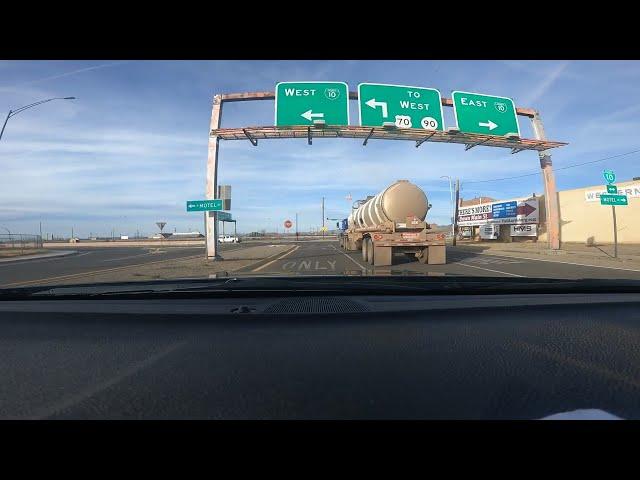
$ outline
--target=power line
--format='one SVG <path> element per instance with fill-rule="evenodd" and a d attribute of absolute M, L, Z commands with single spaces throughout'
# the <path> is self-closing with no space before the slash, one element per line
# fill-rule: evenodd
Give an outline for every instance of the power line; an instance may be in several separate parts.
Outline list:
<path fill-rule="evenodd" d="M 629 155 L 640 152 L 640 149 L 636 149 L 625 153 L 614 155 L 591 161 L 574 164 L 562 167 L 556 168 L 555 171 L 564 170 L 577 167 L 600 162 Z M 482 183 L 522 178 L 536 175 L 540 175 L 540 170 L 538 172 L 509 177 L 476 181 L 466 181 L 463 183 L 468 184 Z"/>

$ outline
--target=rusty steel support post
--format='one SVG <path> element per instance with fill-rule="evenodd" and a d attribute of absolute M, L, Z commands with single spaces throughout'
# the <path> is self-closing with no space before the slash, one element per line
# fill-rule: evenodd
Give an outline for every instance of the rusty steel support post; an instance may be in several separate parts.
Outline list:
<path fill-rule="evenodd" d="M 545 198 L 546 226 L 549 248 L 553 250 L 560 250 L 560 228 L 559 209 L 557 191 L 555 177 L 552 165 L 551 155 L 544 151 L 539 151 L 540 166 L 542 170 Z M 532 118 L 532 122 L 535 138 L 538 140 L 546 140 L 544 129 L 539 113 L 536 111 Z"/>
<path fill-rule="evenodd" d="M 218 149 L 219 151 L 219 137 L 209 135 L 208 152 L 206 176 L 206 199 L 213 199 L 217 197 Z M 212 260 L 217 260 L 221 258 L 218 253 L 218 229 L 217 212 L 205 212 L 206 246 L 206 258 Z M 213 99 L 213 103 L 210 127 L 210 131 L 219 129 L 222 111 L 222 95 L 215 95 Z"/>

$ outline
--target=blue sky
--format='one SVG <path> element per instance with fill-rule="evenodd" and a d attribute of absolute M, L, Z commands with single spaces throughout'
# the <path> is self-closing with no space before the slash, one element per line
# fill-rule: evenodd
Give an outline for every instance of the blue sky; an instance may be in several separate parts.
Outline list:
<path fill-rule="evenodd" d="M 213 94 L 272 90 L 278 81 L 328 80 L 345 81 L 353 91 L 361 81 L 437 88 L 447 98 L 454 89 L 513 97 L 517 105 L 540 110 L 548 138 L 571 143 L 552 152 L 555 168 L 640 149 L 640 63 L 636 61 L 168 61 L 0 61 L 0 115 L 29 103 L 53 96 L 76 96 L 79 100 L 52 102 L 26 111 L 10 119 L 0 145 L 0 225 L 14 232 L 37 233 L 42 220 L 44 233 L 94 235 L 153 233 L 156 221 L 167 221 L 166 231 L 204 230 L 202 214 L 185 212 L 185 200 L 204 198 L 208 132 Z M 221 142 L 219 183 L 232 185 L 232 211 L 240 232 L 281 227 L 298 212 L 300 229 L 321 226 L 321 198 L 325 196 L 326 217 L 345 218 L 352 203 L 344 198 L 350 193 L 354 200 L 375 193 L 397 179 L 409 179 L 423 188 L 433 206 L 428 218 L 435 223 L 449 222 L 449 184 L 441 175 L 461 178 L 463 198 L 479 195 L 508 198 L 542 192 L 541 176 L 475 184 L 470 182 L 536 172 L 539 164 L 535 151 L 511 155 L 508 150 L 480 147 L 465 152 L 462 145 L 424 144 L 417 150 L 411 142 L 370 141 L 366 147 L 354 139 L 316 139 L 311 147 L 303 140 L 269 140 L 254 147 L 248 142 Z M 556 172 L 559 189 L 601 184 L 603 168 L 614 168 L 620 182 L 640 175 L 639 154 Z M 232 103 L 224 106 L 223 127 L 273 124 L 273 101 Z M 528 119 L 520 121 L 522 137 L 533 137 Z M 454 125 L 452 108 L 445 108 L 445 125 Z M 351 101 L 351 123 L 358 124 L 357 104 Z"/>

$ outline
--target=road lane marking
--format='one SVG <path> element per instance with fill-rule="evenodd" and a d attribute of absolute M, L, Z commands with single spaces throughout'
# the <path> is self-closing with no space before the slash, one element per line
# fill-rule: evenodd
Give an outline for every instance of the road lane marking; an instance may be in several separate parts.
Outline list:
<path fill-rule="evenodd" d="M 101 262 L 109 262 L 134 258 L 157 254 L 154 252 L 147 252 L 145 253 L 139 254 L 123 257 L 101 260 Z"/>
<path fill-rule="evenodd" d="M 640 272 L 640 270 L 617 267 L 604 266 L 585 264 L 578 263 L 572 262 L 567 262 L 545 259 L 540 259 L 525 257 L 502 255 L 491 253 L 473 252 L 469 250 L 461 250 L 466 253 L 471 253 L 479 255 L 489 255 L 504 258 L 515 258 L 519 259 L 535 261 L 552 263 L 556 263 L 588 267 L 597 268 L 601 268 L 617 270 L 636 272 Z M 459 252 L 453 252 L 454 254 Z"/>
<path fill-rule="evenodd" d="M 278 257 L 271 261 L 263 265 L 252 270 L 252 272 L 256 272 L 261 270 L 274 263 L 275 262 L 280 260 L 284 258 L 295 251 L 301 247 L 297 245 L 291 249 L 285 252 Z"/>
<path fill-rule="evenodd" d="M 43 419 L 52 416 L 58 412 L 72 407 L 93 396 L 102 392 L 141 371 L 149 367 L 168 355 L 187 344 L 187 341 L 182 341 L 173 344 L 153 355 L 124 369 L 120 374 L 113 377 L 108 380 L 101 382 L 78 393 L 47 407 L 37 409 L 35 413 L 29 418 L 38 419 Z"/>
<path fill-rule="evenodd" d="M 350 260 L 353 262 L 363 270 L 363 272 L 366 272 L 367 268 L 363 266 L 354 259 L 348 255 L 344 252 L 339 250 L 333 245 L 330 246 L 339 253 L 343 254 L 345 256 Z"/>
<path fill-rule="evenodd" d="M 161 260 L 157 261 L 111 268 L 91 271 L 81 273 L 65 275 L 53 277 L 43 278 L 20 282 L 16 282 L 2 285 L 0 287 L 3 288 L 18 286 L 22 286 L 32 284 L 36 284 L 53 280 L 62 280 L 86 277 L 87 276 L 123 270 L 135 267 L 139 267 L 167 262 L 177 260 L 184 260 L 197 258 L 201 258 L 201 254 L 192 256 Z"/>
<path fill-rule="evenodd" d="M 494 270 L 482 267 L 475 266 L 457 262 L 458 263 L 453 263 L 455 264 L 478 269 L 487 271 L 495 273 L 498 273 L 511 276 L 525 278 L 525 276 L 501 271 Z"/>

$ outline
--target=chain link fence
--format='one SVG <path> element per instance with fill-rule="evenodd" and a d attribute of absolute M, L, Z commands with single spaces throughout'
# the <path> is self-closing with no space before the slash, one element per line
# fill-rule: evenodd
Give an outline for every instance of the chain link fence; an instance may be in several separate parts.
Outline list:
<path fill-rule="evenodd" d="M 0 234 L 0 252 L 3 249 L 17 249 L 22 250 L 43 248 L 43 243 L 41 235 L 21 234 Z"/>

